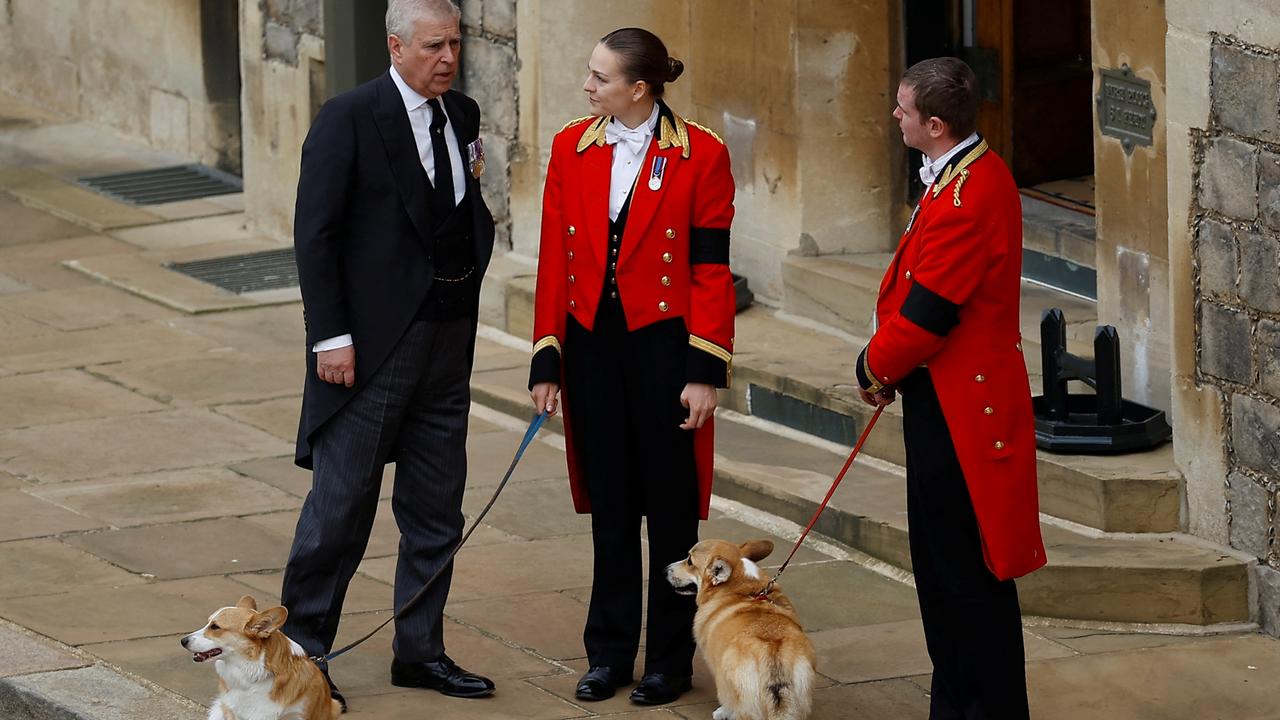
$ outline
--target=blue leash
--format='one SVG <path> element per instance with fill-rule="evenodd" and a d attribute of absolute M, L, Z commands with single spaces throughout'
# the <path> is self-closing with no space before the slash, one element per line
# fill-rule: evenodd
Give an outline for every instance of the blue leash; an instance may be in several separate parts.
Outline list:
<path fill-rule="evenodd" d="M 543 410 L 531 421 L 507 471 L 488 502 L 447 558 L 416 594 L 398 611 L 363 637 L 321 658 L 313 656 L 311 659 L 321 664 L 325 664 L 359 645 L 370 638 L 388 624 L 408 611 L 417 603 L 427 590 L 450 565 L 453 559 L 467 541 L 494 504 L 509 480 L 527 448 L 547 418 L 547 413 Z"/>

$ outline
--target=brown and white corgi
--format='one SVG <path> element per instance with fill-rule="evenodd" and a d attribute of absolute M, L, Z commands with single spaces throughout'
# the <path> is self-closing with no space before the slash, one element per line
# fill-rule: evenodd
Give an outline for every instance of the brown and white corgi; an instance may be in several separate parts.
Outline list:
<path fill-rule="evenodd" d="M 216 610 L 203 628 L 182 638 L 181 645 L 193 653 L 193 660 L 198 663 L 215 660 L 215 669 L 220 678 L 218 695 L 211 706 L 208 720 L 334 720 L 342 713 L 341 705 L 330 697 L 329 686 L 316 664 L 308 658 L 302 647 L 279 631 L 288 611 L 280 605 L 258 613 L 255 598 L 245 595 L 233 606 Z"/>
<path fill-rule="evenodd" d="M 713 673 L 720 707 L 713 713 L 714 720 L 801 720 L 810 714 L 815 673 L 815 653 L 796 616 L 794 606 L 775 584 L 770 588 L 768 578 L 755 563 L 771 554 L 774 544 L 764 539 L 738 545 L 722 540 L 702 540 L 691 549 L 687 558 L 666 567 L 667 581 L 679 592 L 698 596 L 693 631 L 696 642 Z"/>

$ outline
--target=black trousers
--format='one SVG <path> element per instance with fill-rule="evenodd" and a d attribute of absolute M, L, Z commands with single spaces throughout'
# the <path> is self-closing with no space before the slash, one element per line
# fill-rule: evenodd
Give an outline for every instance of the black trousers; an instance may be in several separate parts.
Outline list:
<path fill-rule="evenodd" d="M 385 463 L 396 461 L 392 507 L 401 535 L 393 596 L 397 612 L 421 588 L 460 539 L 464 523 L 462 503 L 466 477 L 466 441 L 470 404 L 469 387 L 475 319 L 465 317 L 446 321 L 414 321 L 384 363 L 358 394 L 316 433 L 313 440 L 313 484 L 301 510 L 283 582 L 282 602 L 290 611 L 283 631 L 313 656 L 331 651 L 348 585 L 365 552 L 375 515 Z M 394 655 L 407 662 L 436 660 L 444 651 L 442 620 L 453 568 L 447 569 L 412 610 L 395 621 Z"/>
<path fill-rule="evenodd" d="M 564 347 L 566 413 L 592 505 L 593 581 L 584 641 L 590 665 L 633 669 L 639 646 L 642 615 L 643 571 L 640 532 L 641 516 L 647 517 L 649 564 L 648 612 L 644 673 L 691 674 L 694 649 L 691 628 L 696 605 L 692 597 L 676 594 L 665 579 L 665 566 L 685 557 L 697 538 L 699 514 L 692 434 L 678 427 L 688 415 L 678 399 L 685 383 L 688 335 L 682 320 L 664 321 L 628 333 L 616 304 L 607 302 L 591 332 L 569 318 Z"/>
<path fill-rule="evenodd" d="M 928 369 L 917 369 L 900 384 L 907 457 L 908 510 L 910 550 L 927 646 L 933 666 L 930 720 L 1028 719 L 1021 616 L 1015 581 L 999 581 L 985 565 L 978 526 L 965 480 Z"/>

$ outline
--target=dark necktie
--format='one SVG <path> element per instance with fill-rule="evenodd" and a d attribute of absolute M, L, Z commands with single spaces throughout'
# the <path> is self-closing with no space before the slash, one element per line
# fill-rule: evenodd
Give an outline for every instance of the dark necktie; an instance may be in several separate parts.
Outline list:
<path fill-rule="evenodd" d="M 432 205 L 433 221 L 437 223 L 442 222 L 452 213 L 456 206 L 452 169 L 445 134 L 446 117 L 438 99 L 433 98 L 426 101 L 432 111 L 430 128 L 435 178 Z"/>

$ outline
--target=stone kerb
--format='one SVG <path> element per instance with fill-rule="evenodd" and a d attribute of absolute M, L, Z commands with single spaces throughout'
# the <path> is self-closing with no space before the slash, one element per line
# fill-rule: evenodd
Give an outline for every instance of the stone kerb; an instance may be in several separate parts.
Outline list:
<path fill-rule="evenodd" d="M 1264 564 L 1259 571 L 1265 581 L 1280 565 L 1275 543 L 1277 492 L 1280 487 L 1280 313 L 1280 43 L 1273 47 L 1249 45 L 1232 36 L 1212 35 L 1210 77 L 1210 115 L 1207 129 L 1193 132 L 1196 184 L 1192 207 L 1195 267 L 1197 380 L 1220 391 L 1225 402 L 1223 444 L 1229 467 L 1226 498 L 1231 545 L 1257 556 Z M 1263 582 L 1263 604 L 1270 602 Z M 1280 633 L 1280 627 L 1267 627 L 1272 633 Z"/>

